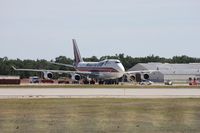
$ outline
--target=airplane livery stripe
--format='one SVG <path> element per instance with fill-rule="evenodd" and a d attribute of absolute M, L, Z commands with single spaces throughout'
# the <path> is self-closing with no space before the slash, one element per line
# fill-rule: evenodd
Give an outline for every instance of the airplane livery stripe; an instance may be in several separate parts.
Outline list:
<path fill-rule="evenodd" d="M 77 70 L 82 71 L 96 72 L 118 72 L 116 69 L 107 67 L 102 68 L 100 67 L 78 67 Z"/>

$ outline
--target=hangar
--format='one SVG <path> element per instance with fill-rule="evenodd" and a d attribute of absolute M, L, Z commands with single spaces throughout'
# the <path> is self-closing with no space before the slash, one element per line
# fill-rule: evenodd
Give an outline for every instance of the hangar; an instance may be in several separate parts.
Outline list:
<path fill-rule="evenodd" d="M 137 64 L 127 71 L 132 71 L 151 70 L 157 70 L 157 71 L 149 73 L 149 80 L 153 81 L 154 82 L 163 82 L 167 80 L 170 80 L 176 82 L 187 82 L 189 78 L 197 78 L 197 80 L 200 76 L 200 63 L 196 63 L 182 64 L 178 64 L 160 63 L 141 63 Z"/>

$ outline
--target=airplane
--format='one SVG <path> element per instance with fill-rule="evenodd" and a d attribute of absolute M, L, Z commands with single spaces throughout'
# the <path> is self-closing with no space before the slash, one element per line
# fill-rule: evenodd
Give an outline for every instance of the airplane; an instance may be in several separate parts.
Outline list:
<path fill-rule="evenodd" d="M 148 79 L 149 77 L 148 72 L 140 71 L 132 71 L 126 72 L 124 67 L 120 61 L 121 60 L 113 59 L 106 59 L 102 61 L 98 62 L 84 62 L 82 58 L 78 47 L 75 39 L 72 39 L 74 56 L 74 63 L 73 65 L 69 64 L 65 64 L 53 62 L 50 62 L 50 63 L 58 65 L 66 66 L 67 67 L 71 67 L 75 69 L 75 71 L 55 70 L 35 69 L 18 69 L 13 66 L 11 67 L 16 71 L 26 71 L 39 72 L 43 72 L 45 80 L 46 79 L 52 79 L 53 77 L 53 73 L 60 73 L 58 74 L 66 73 L 71 75 L 72 80 L 80 81 L 83 77 L 84 81 L 84 83 L 87 84 L 89 83 L 88 79 L 94 79 L 98 80 L 100 85 L 101 84 L 107 83 L 110 84 L 110 83 L 107 82 L 111 81 L 111 84 L 114 83 L 118 83 L 118 79 L 122 77 L 126 74 L 127 76 L 130 80 L 128 81 L 132 81 L 136 79 L 137 75 L 137 73 L 139 73 L 143 74 L 144 79 Z M 91 84 L 95 84 L 94 80 L 92 81 L 94 82 L 90 82 Z"/>

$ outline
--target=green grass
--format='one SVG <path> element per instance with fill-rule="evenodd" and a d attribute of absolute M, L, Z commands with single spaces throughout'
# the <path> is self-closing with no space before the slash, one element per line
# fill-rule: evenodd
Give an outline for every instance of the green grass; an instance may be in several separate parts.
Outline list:
<path fill-rule="evenodd" d="M 162 133 L 200 133 L 200 99 L 39 99 L 13 100 L 0 100 L 0 132 L 5 133 L 50 133 L 64 132 L 73 133 L 113 133 Z"/>

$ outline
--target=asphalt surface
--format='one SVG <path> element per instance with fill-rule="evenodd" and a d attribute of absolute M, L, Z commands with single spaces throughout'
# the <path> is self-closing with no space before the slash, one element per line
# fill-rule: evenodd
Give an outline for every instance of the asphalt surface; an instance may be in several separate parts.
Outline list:
<path fill-rule="evenodd" d="M 19 98 L 200 98 L 200 89 L 188 89 L 190 88 L 184 89 L 178 89 L 168 88 L 166 89 L 160 88 L 152 89 L 154 88 L 148 89 L 140 89 L 142 88 L 134 89 L 124 89 L 104 88 L 99 88 L 101 89 L 95 88 L 67 88 L 47 88 L 43 89 L 37 88 L 30 89 L 32 88 L 25 88 L 21 89 L 15 88 L 9 89 L 11 88 L 1 88 L 0 91 L 0 99 Z"/>

